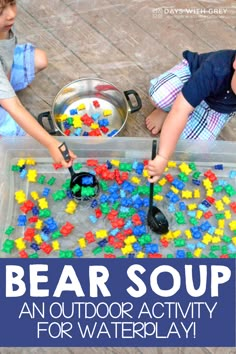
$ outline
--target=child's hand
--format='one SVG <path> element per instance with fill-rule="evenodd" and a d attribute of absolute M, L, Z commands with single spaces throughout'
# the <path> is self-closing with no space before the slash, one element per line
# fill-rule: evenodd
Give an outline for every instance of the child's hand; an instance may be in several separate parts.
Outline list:
<path fill-rule="evenodd" d="M 61 164 L 62 166 L 66 168 L 70 167 L 73 163 L 74 159 L 76 159 L 77 156 L 70 150 L 69 151 L 70 161 L 68 162 L 65 161 L 63 156 L 61 152 L 58 148 L 61 144 L 60 142 L 55 139 L 49 146 L 48 148 L 49 152 L 55 163 Z"/>
<path fill-rule="evenodd" d="M 149 174 L 150 178 L 148 178 L 148 181 L 151 183 L 155 182 L 160 178 L 164 171 L 167 165 L 168 161 L 168 160 L 163 157 L 159 155 L 157 155 L 153 160 L 149 160 L 148 163 L 147 167 L 146 167 Z"/>

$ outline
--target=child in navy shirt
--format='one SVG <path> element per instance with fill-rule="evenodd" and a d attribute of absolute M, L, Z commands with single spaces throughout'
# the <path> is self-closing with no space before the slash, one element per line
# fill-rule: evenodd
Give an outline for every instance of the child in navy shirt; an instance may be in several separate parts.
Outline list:
<path fill-rule="evenodd" d="M 150 181 L 154 182 L 161 176 L 170 158 L 176 147 L 177 141 L 181 139 L 215 140 L 222 129 L 236 111 L 236 50 L 221 50 L 214 52 L 200 54 L 189 51 L 183 52 L 183 58 L 182 62 L 158 77 L 152 80 L 149 93 L 152 102 L 156 108 L 146 119 L 147 128 L 155 135 L 160 132 L 160 141 L 158 154 L 154 160 L 149 162 L 147 168 L 151 177 Z"/>

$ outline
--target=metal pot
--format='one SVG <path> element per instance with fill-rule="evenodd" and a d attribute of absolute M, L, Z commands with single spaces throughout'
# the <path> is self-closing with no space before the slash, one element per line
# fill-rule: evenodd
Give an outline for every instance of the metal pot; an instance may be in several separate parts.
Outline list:
<path fill-rule="evenodd" d="M 51 134 L 58 134 L 74 136 L 95 134 L 94 130 L 104 136 L 116 136 L 122 129 L 126 123 L 129 113 L 133 113 L 141 109 L 142 105 L 141 99 L 136 91 L 130 90 L 122 92 L 114 85 L 104 80 L 97 78 L 82 78 L 69 83 L 60 90 L 56 96 L 53 103 L 51 112 L 43 112 L 38 117 L 39 123 Z M 100 126 L 97 130 L 91 127 L 91 118 L 90 125 L 86 123 L 85 117 L 92 117 L 92 122 Z M 130 97 L 132 94 L 137 102 L 134 106 L 132 103 Z M 82 120 L 82 128 L 78 127 L 78 119 L 78 115 Z M 44 123 L 48 122 L 47 127 Z M 75 122 L 77 118 L 77 124 Z"/>

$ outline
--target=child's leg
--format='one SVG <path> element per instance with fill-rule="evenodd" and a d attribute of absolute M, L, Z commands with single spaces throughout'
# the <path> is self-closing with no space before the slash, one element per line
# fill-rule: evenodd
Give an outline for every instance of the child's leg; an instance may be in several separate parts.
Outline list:
<path fill-rule="evenodd" d="M 211 109 L 205 101 L 202 101 L 194 110 L 190 116 L 189 115 L 188 121 L 184 130 L 179 139 L 188 139 L 209 140 L 215 140 L 225 125 L 231 118 L 233 114 L 226 114 L 217 112 Z"/>
<path fill-rule="evenodd" d="M 25 88 L 32 82 L 35 77 L 35 74 L 43 69 L 47 66 L 47 60 L 46 56 L 44 52 L 35 48 L 32 44 L 27 43 L 22 45 L 17 45 L 14 52 L 14 58 L 12 67 L 10 80 L 11 84 L 15 91 L 21 90 Z M 5 110 L 0 107 L 0 136 L 21 136 L 26 135 L 24 131 Z"/>
<path fill-rule="evenodd" d="M 152 134 L 157 135 L 161 130 L 165 119 L 168 113 L 163 110 L 159 108 L 156 108 L 146 119 L 146 125 L 148 129 L 149 130 L 150 130 Z"/>
<path fill-rule="evenodd" d="M 35 48 L 35 55 L 34 59 L 35 67 L 35 72 L 36 74 L 41 71 L 45 69 L 48 65 L 48 61 L 46 53 L 42 50 L 38 48 Z"/>
<path fill-rule="evenodd" d="M 191 75 L 189 68 L 188 62 L 184 59 L 182 62 L 158 77 L 152 80 L 149 92 L 150 97 L 151 101 L 156 108 L 146 119 L 146 124 L 148 129 L 154 134 L 159 133 L 164 122 L 165 118 L 167 114 L 170 110 L 176 98 L 178 93 L 182 90 L 184 83 L 187 82 Z"/>
<path fill-rule="evenodd" d="M 47 63 L 48 65 L 46 54 L 42 49 L 35 48 L 32 44 L 29 43 L 21 45 L 17 45 L 14 52 L 14 59 L 12 68 L 10 81 L 15 91 L 21 90 L 27 87 L 34 79 L 36 74 L 40 71 L 47 67 Z"/>
<path fill-rule="evenodd" d="M 11 84 L 15 91 L 17 91 L 21 90 L 25 88 L 34 80 L 35 76 L 35 64 L 34 60 L 35 56 L 35 47 L 28 43 L 21 45 L 17 45 L 14 52 L 14 59 L 11 72 L 11 76 L 10 80 Z"/>

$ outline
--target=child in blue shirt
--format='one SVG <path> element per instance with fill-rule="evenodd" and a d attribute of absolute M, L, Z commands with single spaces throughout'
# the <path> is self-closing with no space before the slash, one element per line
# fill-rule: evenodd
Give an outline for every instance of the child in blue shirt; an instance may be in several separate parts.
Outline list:
<path fill-rule="evenodd" d="M 156 108 L 146 119 L 147 128 L 155 135 L 160 132 L 160 138 L 159 151 L 155 159 L 149 162 L 147 168 L 149 173 L 153 178 L 149 180 L 155 182 L 162 174 L 169 160 L 175 149 L 179 139 L 191 139 L 214 140 L 236 111 L 236 50 L 222 50 L 214 52 L 200 54 L 189 51 L 183 52 L 183 58 L 182 62 L 158 77 L 152 80 L 149 93 L 152 102 Z"/>
<path fill-rule="evenodd" d="M 16 1 L 10 0 L 0 0 L 0 136 L 17 136 L 30 135 L 47 148 L 55 163 L 60 163 L 65 167 L 69 167 L 76 156 L 70 151 L 71 162 L 67 163 L 65 162 L 61 153 L 58 148 L 60 142 L 46 132 L 29 112 L 25 108 L 21 103 L 15 92 L 26 88 L 33 80 L 36 73 L 47 67 L 47 58 L 44 51 L 35 47 L 29 43 L 18 45 L 14 28 L 14 24 L 17 13 Z"/>

